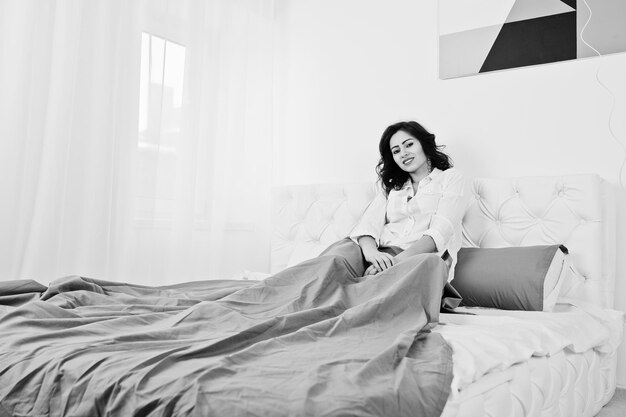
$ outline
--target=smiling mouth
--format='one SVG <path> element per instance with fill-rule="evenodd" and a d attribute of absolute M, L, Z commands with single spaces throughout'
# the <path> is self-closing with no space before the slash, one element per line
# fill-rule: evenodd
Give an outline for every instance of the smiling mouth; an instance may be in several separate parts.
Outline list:
<path fill-rule="evenodd" d="M 413 162 L 414 158 L 412 157 L 410 158 L 408 158 L 402 162 L 404 165 L 408 165 Z"/>

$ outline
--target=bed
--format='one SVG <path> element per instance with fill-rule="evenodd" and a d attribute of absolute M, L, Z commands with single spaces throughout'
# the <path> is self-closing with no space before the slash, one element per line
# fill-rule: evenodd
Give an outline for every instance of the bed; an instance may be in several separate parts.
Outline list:
<path fill-rule="evenodd" d="M 520 311 L 461 306 L 452 313 L 439 314 L 439 303 L 427 307 L 413 302 L 417 291 L 441 292 L 441 288 L 427 289 L 411 280 L 389 284 L 375 279 L 357 282 L 348 274 L 325 281 L 295 273 L 304 261 L 325 268 L 325 258 L 316 256 L 348 233 L 375 194 L 373 184 L 344 184 L 279 187 L 273 193 L 271 274 L 246 272 L 244 279 L 198 281 L 163 287 L 148 287 L 77 276 L 63 277 L 46 285 L 30 280 L 0 282 L 0 416 L 53 415 L 91 416 L 250 415 L 442 415 L 448 417 L 495 415 L 520 416 L 594 416 L 613 394 L 616 378 L 616 350 L 622 339 L 622 313 L 612 310 L 615 269 L 614 204 L 609 186 L 596 175 L 502 179 L 475 179 L 472 185 L 473 199 L 462 225 L 467 248 L 523 247 L 562 244 L 570 250 L 560 269 L 570 272 L 558 288 L 558 297 L 550 311 Z M 428 255 L 420 265 L 441 268 L 441 259 Z M 429 320 L 438 315 L 438 324 Z"/>
<path fill-rule="evenodd" d="M 442 415 L 446 417 L 488 416 L 594 416 L 613 395 L 616 383 L 616 350 L 622 339 L 623 313 L 612 310 L 616 260 L 615 211 L 614 193 L 609 185 L 595 174 L 497 179 L 476 177 L 471 184 L 471 203 L 463 222 L 464 247 L 494 248 L 562 244 L 569 249 L 571 275 L 559 290 L 558 301 L 553 312 L 509 311 L 490 308 L 458 308 L 475 314 L 471 315 L 441 314 L 440 325 L 436 328 L 453 347 L 455 372 L 452 389 Z M 319 252 L 331 242 L 349 233 L 375 192 L 371 184 L 326 184 L 283 187 L 275 190 L 273 220 L 275 227 L 272 248 L 272 270 L 277 271 Z"/>

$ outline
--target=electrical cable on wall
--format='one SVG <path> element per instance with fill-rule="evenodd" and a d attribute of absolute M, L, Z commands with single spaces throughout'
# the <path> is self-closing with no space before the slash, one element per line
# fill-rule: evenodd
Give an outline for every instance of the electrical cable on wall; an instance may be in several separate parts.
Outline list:
<path fill-rule="evenodd" d="M 619 172 L 619 183 L 621 188 L 626 192 L 626 189 L 623 182 L 623 172 L 626 165 L 626 146 L 615 134 L 612 127 L 612 123 L 614 111 L 615 110 L 616 98 L 612 91 L 602 82 L 599 76 L 601 66 L 599 63 L 596 73 L 596 80 L 603 89 L 611 95 L 612 101 L 608 124 L 608 128 L 611 136 L 616 143 L 622 148 L 624 155 Z M 583 1 L 589 12 L 589 16 L 582 29 L 581 28 L 580 37 L 581 41 L 588 47 L 594 51 L 600 57 L 601 53 L 588 43 L 585 41 L 583 34 L 586 28 L 591 20 L 593 13 L 589 5 L 586 0 Z"/>

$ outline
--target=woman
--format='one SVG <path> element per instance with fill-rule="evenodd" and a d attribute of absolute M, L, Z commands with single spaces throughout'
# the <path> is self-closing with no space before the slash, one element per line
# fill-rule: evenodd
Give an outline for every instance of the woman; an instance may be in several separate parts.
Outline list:
<path fill-rule="evenodd" d="M 450 159 L 435 142 L 435 136 L 414 120 L 392 124 L 384 132 L 379 143 L 380 159 L 377 170 L 382 190 L 367 209 L 358 225 L 354 228 L 350 236 L 361 248 L 363 256 L 368 265 L 364 275 L 377 274 L 414 255 L 426 253 L 436 253 L 447 258 L 446 251 L 451 257 L 449 281 L 452 277 L 457 253 L 461 244 L 461 221 L 467 206 L 464 177 L 452 165 Z"/>

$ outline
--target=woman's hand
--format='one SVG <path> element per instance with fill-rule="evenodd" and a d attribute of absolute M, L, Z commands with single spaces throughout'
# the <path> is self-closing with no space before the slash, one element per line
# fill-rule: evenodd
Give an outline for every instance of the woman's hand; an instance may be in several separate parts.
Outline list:
<path fill-rule="evenodd" d="M 383 271 L 391 267 L 394 263 L 394 257 L 391 255 L 384 252 L 381 252 L 376 249 L 369 248 L 367 249 L 363 249 L 363 254 L 366 261 L 371 264 L 365 271 L 365 275 L 373 275 Z"/>
<path fill-rule="evenodd" d="M 370 264 L 368 268 L 365 271 L 364 275 L 374 275 L 387 269 L 394 264 L 393 256 L 379 250 L 373 237 L 368 235 L 358 237 L 358 244 L 360 245 L 365 261 Z"/>
<path fill-rule="evenodd" d="M 374 275 L 380 272 L 378 269 L 379 268 L 374 267 L 374 265 L 370 265 L 365 271 L 363 276 Z"/>

